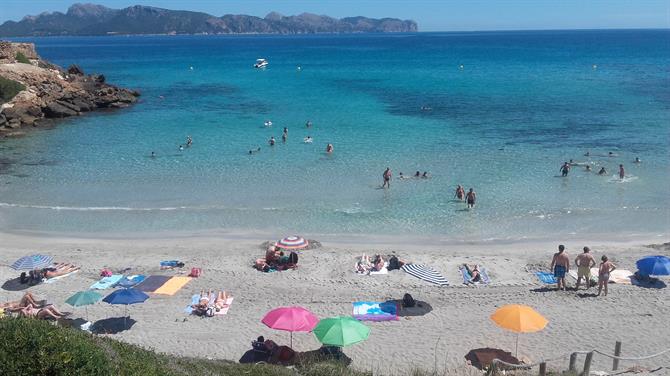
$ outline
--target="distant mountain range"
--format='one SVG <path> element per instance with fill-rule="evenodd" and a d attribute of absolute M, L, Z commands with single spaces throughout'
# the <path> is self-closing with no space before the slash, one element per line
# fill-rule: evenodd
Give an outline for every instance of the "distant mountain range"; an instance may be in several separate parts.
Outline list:
<path fill-rule="evenodd" d="M 339 19 L 307 13 L 287 17 L 273 11 L 263 18 L 246 15 L 226 15 L 219 17 L 199 12 L 171 10 L 153 7 L 137 5 L 122 9 L 113 9 L 93 4 L 73 4 L 66 13 L 56 12 L 46 12 L 36 16 L 26 16 L 20 22 L 8 21 L 0 25 L 0 37 L 76 35 L 153 34 L 240 34 L 251 33 L 274 34 L 353 33 L 417 32 L 417 25 L 415 21 L 391 18 L 373 19 L 365 17 L 350 17 Z"/>

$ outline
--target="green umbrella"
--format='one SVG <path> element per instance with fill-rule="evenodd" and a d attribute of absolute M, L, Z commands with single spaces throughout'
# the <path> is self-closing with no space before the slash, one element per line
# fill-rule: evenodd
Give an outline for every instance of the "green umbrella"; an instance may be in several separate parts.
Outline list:
<path fill-rule="evenodd" d="M 354 344 L 363 341 L 368 338 L 370 332 L 370 328 L 364 325 L 357 320 L 349 316 L 342 316 L 332 318 L 322 319 L 312 331 L 321 343 L 328 346 L 337 346 L 342 347 Z"/>
<path fill-rule="evenodd" d="M 98 302 L 103 296 L 98 293 L 91 290 L 79 292 L 68 298 L 65 302 L 66 303 L 74 307 L 85 306 Z M 88 322 L 88 318 L 87 307 L 86 309 L 86 318 Z"/>

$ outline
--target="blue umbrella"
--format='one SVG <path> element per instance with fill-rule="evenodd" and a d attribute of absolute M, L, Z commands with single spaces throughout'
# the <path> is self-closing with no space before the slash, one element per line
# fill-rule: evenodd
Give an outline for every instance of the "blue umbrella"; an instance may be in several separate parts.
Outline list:
<path fill-rule="evenodd" d="M 53 262 L 53 258 L 50 256 L 38 254 L 34 254 L 36 255 L 25 256 L 19 259 L 11 265 L 11 268 L 18 270 L 33 270 L 42 268 L 49 265 Z"/>
<path fill-rule="evenodd" d="M 126 326 L 127 306 L 131 304 L 141 303 L 150 297 L 142 291 L 132 288 L 127 289 L 119 289 L 113 292 L 104 298 L 103 301 L 110 304 L 121 304 L 126 306 L 126 314 L 124 314 L 124 326 Z"/>
<path fill-rule="evenodd" d="M 637 261 L 636 264 L 640 273 L 640 274 L 648 276 L 653 275 L 670 275 L 670 258 L 663 256 L 648 256 Z"/>

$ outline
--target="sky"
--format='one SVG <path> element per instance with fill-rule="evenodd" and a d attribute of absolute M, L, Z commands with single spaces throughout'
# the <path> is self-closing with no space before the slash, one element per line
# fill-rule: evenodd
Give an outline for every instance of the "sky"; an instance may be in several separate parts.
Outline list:
<path fill-rule="evenodd" d="M 199 11 L 218 16 L 226 14 L 245 14 L 263 17 L 273 10 L 285 15 L 291 15 L 307 12 L 326 15 L 338 18 L 349 16 L 364 16 L 376 18 L 389 17 L 414 20 L 418 23 L 420 31 L 454 31 L 572 29 L 633 28 L 670 28 L 670 0 L 457 0 L 325 0 L 321 1 L 313 0 L 96 0 L 91 2 L 113 8 L 122 8 L 137 4 L 172 9 Z M 65 12 L 74 1 L 70 0 L 2 0 L 0 11 L 0 22 L 11 20 L 18 21 L 26 15 L 34 15 L 47 11 Z"/>

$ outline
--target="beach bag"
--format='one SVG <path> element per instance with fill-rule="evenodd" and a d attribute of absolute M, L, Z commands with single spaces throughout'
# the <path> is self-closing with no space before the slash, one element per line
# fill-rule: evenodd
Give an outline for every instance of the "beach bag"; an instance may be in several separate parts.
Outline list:
<path fill-rule="evenodd" d="M 400 269 L 400 265 L 399 260 L 396 256 L 392 256 L 389 260 L 388 268 L 387 268 L 389 271 L 394 270 Z"/>
<path fill-rule="evenodd" d="M 194 278 L 198 278 L 202 273 L 202 269 L 200 268 L 192 268 L 190 273 L 189 276 Z"/>
<path fill-rule="evenodd" d="M 403 297 L 402 302 L 403 307 L 413 307 L 416 305 L 416 301 L 413 298 L 409 293 L 405 293 Z"/>
<path fill-rule="evenodd" d="M 100 276 L 105 277 L 110 277 L 114 274 L 108 269 L 106 268 L 101 271 Z"/>

